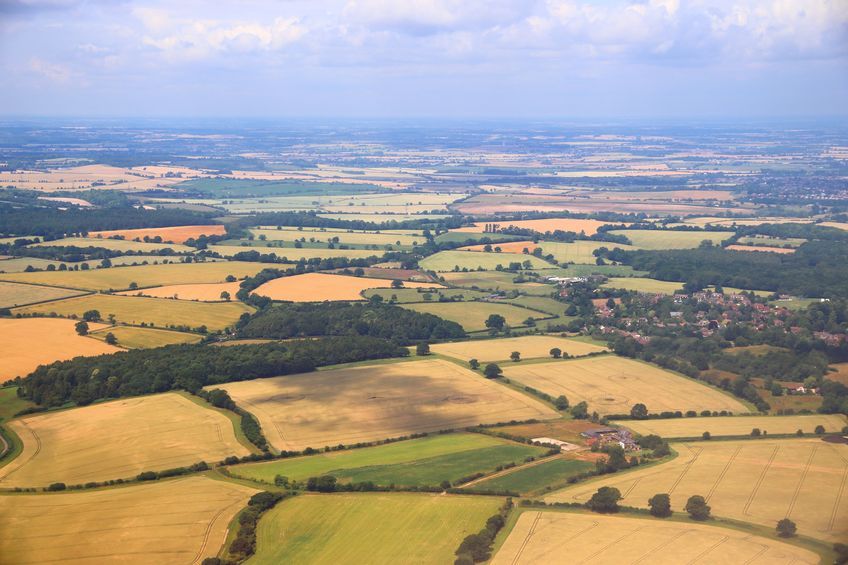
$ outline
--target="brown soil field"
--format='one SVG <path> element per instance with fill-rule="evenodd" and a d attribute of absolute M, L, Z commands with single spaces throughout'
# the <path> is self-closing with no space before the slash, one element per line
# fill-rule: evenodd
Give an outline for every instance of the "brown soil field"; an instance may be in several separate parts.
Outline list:
<path fill-rule="evenodd" d="M 299 302 L 335 301 L 342 300 L 362 300 L 361 291 L 372 288 L 391 288 L 391 281 L 387 279 L 378 279 L 321 273 L 307 273 L 299 275 L 274 279 L 257 288 L 254 293 L 262 296 L 266 296 L 274 300 L 281 300 Z M 404 288 L 443 288 L 439 283 L 404 282 Z"/>
<path fill-rule="evenodd" d="M 610 223 L 591 219 L 559 218 L 552 218 L 550 219 L 526 220 L 495 222 L 488 222 L 497 224 L 499 230 L 510 227 L 533 230 L 541 233 L 552 232 L 557 230 L 577 232 L 578 233 L 582 231 L 589 236 L 596 234 L 599 227 Z M 486 222 L 478 222 L 473 225 L 452 230 L 453 232 L 474 233 L 483 233 Z"/>
<path fill-rule="evenodd" d="M 299 450 L 309 447 L 354 443 L 501 421 L 556 418 L 556 412 L 532 398 L 486 379 L 453 363 L 437 359 L 426 359 L 417 361 L 337 369 L 313 373 L 225 384 L 215 387 L 227 390 L 236 403 L 257 417 L 268 440 L 276 449 Z"/>
<path fill-rule="evenodd" d="M 547 437 L 578 444 L 582 444 L 584 440 L 580 434 L 585 431 L 590 429 L 597 428 L 599 425 L 588 420 L 553 420 L 551 421 L 528 424 L 520 424 L 511 426 L 499 427 L 497 431 L 528 438 Z"/>
<path fill-rule="evenodd" d="M 131 296 L 144 296 L 162 298 L 176 298 L 182 300 L 213 302 L 223 301 L 220 296 L 222 292 L 227 291 L 230 295 L 232 300 L 235 300 L 235 295 L 240 289 L 240 281 L 229 283 L 185 284 L 175 285 L 171 285 L 149 288 L 141 290 L 125 291 L 116 294 Z"/>
<path fill-rule="evenodd" d="M 496 565 L 597 563 L 632 564 L 646 563 L 666 565 L 689 564 L 743 563 L 752 565 L 795 564 L 813 565 L 820 562 L 819 556 L 811 551 L 770 538 L 752 535 L 746 532 L 692 522 L 665 522 L 652 519 L 570 512 L 527 510 L 522 513 L 503 545 L 490 563 Z"/>
<path fill-rule="evenodd" d="M 549 358 L 551 349 L 555 347 L 572 356 L 580 356 L 595 352 L 605 351 L 606 348 L 588 343 L 555 336 L 524 336 L 522 337 L 467 341 L 437 344 L 431 345 L 431 351 L 466 361 L 475 358 L 481 361 L 500 361 L 509 359 L 512 352 L 517 351 L 521 353 L 522 359 L 541 358 Z"/>
<path fill-rule="evenodd" d="M 164 242 L 172 242 L 180 245 L 189 239 L 195 239 L 202 235 L 223 235 L 226 233 L 224 225 L 194 225 L 188 226 L 119 230 L 98 231 L 90 232 L 87 236 L 91 238 L 108 238 L 114 236 L 122 236 L 127 240 L 133 240 L 137 238 L 143 240 L 144 237 L 154 238 L 160 235 Z"/>
<path fill-rule="evenodd" d="M 0 487 L 42 487 L 58 481 L 72 484 L 132 477 L 143 471 L 155 471 L 189 465 L 202 461 L 213 463 L 231 455 L 246 456 L 251 452 L 237 441 L 231 420 L 218 411 L 200 405 L 176 392 L 156 395 L 123 399 L 72 409 L 27 416 L 10 421 L 7 425 L 21 438 L 24 447 L 21 454 L 0 470 Z"/>
<path fill-rule="evenodd" d="M 775 247 L 767 246 L 759 246 L 739 245 L 735 244 L 724 247 L 728 250 L 739 251 L 762 252 L 768 252 L 782 254 L 790 254 L 795 252 L 794 248 Z"/>
<path fill-rule="evenodd" d="M 32 494 L 0 497 L 0 559 L 3 563 L 34 564 L 63 562 L 84 563 L 114 563 L 147 565 L 153 563 L 164 565 L 199 563 L 207 557 L 214 557 L 223 545 L 227 535 L 230 521 L 247 503 L 248 498 L 259 491 L 248 487 L 198 476 L 193 476 L 120 488 L 44 495 Z"/>
<path fill-rule="evenodd" d="M 73 358 L 79 356 L 90 356 L 121 351 L 121 349 L 87 337 L 79 336 L 74 328 L 76 322 L 72 320 L 47 318 L 13 319 L 0 319 L 0 379 L 4 380 L 27 375 L 40 365 Z M 90 330 L 105 328 L 106 324 L 89 323 Z"/>
<path fill-rule="evenodd" d="M 503 366 L 505 376 L 523 385 L 527 385 L 556 397 L 564 393 L 572 405 L 582 401 L 588 402 L 590 412 L 596 411 L 600 414 L 627 414 L 635 403 L 644 403 L 650 412 L 701 410 L 707 409 L 714 411 L 726 410 L 736 414 L 749 412 L 745 405 L 729 395 L 692 380 L 652 365 L 612 355 L 546 363 L 526 364 L 516 363 Z"/>

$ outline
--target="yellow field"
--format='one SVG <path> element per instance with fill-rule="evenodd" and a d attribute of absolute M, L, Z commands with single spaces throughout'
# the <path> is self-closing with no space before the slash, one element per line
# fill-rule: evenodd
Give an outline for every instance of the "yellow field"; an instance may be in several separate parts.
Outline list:
<path fill-rule="evenodd" d="M 33 244 L 30 247 L 59 246 L 97 247 L 118 251 L 154 252 L 168 247 L 176 252 L 192 252 L 196 249 L 181 244 L 161 243 L 148 243 L 114 239 L 96 238 L 68 237 L 63 239 Z"/>
<path fill-rule="evenodd" d="M 13 319 L 1 318 L 0 326 L 0 381 L 20 376 L 25 376 L 41 365 L 80 356 L 90 356 L 120 351 L 120 349 L 77 334 L 74 328 L 75 322 L 71 320 L 42 318 L 30 319 Z M 89 324 L 91 330 L 106 327 L 106 324 Z"/>
<path fill-rule="evenodd" d="M 599 563 L 632 564 L 645 563 L 657 564 L 738 563 L 766 565 L 779 564 L 818 564 L 820 560 L 818 554 L 769 538 L 751 535 L 745 532 L 690 522 L 669 522 L 652 519 L 582 513 L 528 510 L 523 512 L 503 545 L 491 561 L 492 565 Z"/>
<path fill-rule="evenodd" d="M 143 265 L 127 267 L 100 269 L 85 271 L 63 271 L 7 274 L 1 275 L 2 280 L 25 283 L 34 283 L 62 287 L 95 290 L 127 290 L 134 281 L 140 288 L 165 285 L 213 283 L 224 282 L 228 274 L 240 279 L 256 274 L 267 266 L 260 263 L 219 261 L 221 262 L 177 263 L 154 265 Z"/>
<path fill-rule="evenodd" d="M 0 496 L 0 559 L 3 563 L 32 564 L 63 562 L 85 563 L 168 564 L 200 563 L 205 557 L 214 557 L 224 543 L 230 521 L 246 504 L 249 497 L 259 491 L 241 485 L 195 476 L 114 489 L 43 495 Z"/>
<path fill-rule="evenodd" d="M 74 409 L 27 416 L 10 421 L 8 425 L 23 441 L 23 452 L 6 466 L 0 468 L 0 487 L 29 486 L 34 487 L 46 486 L 54 482 L 72 484 L 132 477 L 143 471 L 155 471 L 189 465 L 202 461 L 213 463 L 231 455 L 248 455 L 250 451 L 236 440 L 231 420 L 217 411 L 206 408 L 177 393 L 167 393 L 156 395 L 123 399 Z"/>
<path fill-rule="evenodd" d="M 96 189 L 128 191 L 146 190 L 165 187 L 182 181 L 184 179 L 174 177 L 168 178 L 140 169 L 130 169 L 97 164 L 58 169 L 47 171 L 36 171 L 20 170 L 0 173 L 0 185 L 4 186 L 11 185 L 17 188 L 48 192 L 67 190 Z"/>
<path fill-rule="evenodd" d="M 555 259 L 561 263 L 589 264 L 594 265 L 596 261 L 596 257 L 592 253 L 597 249 L 604 247 L 609 249 L 618 248 L 626 251 L 636 249 L 630 245 L 606 242 L 600 242 L 579 240 L 571 243 L 557 242 L 540 242 L 544 255 L 553 254 Z"/>
<path fill-rule="evenodd" d="M 574 232 L 578 233 L 583 232 L 588 236 L 594 235 L 600 226 L 610 224 L 606 222 L 590 219 L 558 218 L 551 218 L 549 219 L 506 221 L 497 223 L 499 229 L 504 229 L 510 227 L 533 230 L 541 233 L 552 232 L 557 230 Z M 479 222 L 471 226 L 450 230 L 452 232 L 475 233 L 482 233 L 487 222 Z"/>
<path fill-rule="evenodd" d="M 749 435 L 754 427 L 770 434 L 793 434 L 799 429 L 808 434 L 813 434 L 816 426 L 823 425 L 826 431 L 839 433 L 848 423 L 846 416 L 835 414 L 829 415 L 818 414 L 814 415 L 772 416 L 720 417 L 681 418 L 653 420 L 633 420 L 614 422 L 628 428 L 641 435 L 655 434 L 665 438 L 687 438 L 700 437 L 706 430 L 713 436 Z"/>
<path fill-rule="evenodd" d="M 345 257 L 350 258 L 367 258 L 373 256 L 382 256 L 385 252 L 384 250 L 350 249 L 302 248 L 247 247 L 232 245 L 211 245 L 208 250 L 214 251 L 226 257 L 230 257 L 242 252 L 257 251 L 262 254 L 275 254 L 281 258 L 285 258 L 291 263 L 301 259 Z"/>
<path fill-rule="evenodd" d="M 221 292 L 227 292 L 231 295 L 231 300 L 235 300 L 235 295 L 240 289 L 240 281 L 228 283 L 214 283 L 170 285 L 148 288 L 141 290 L 131 290 L 117 293 L 121 295 L 132 296 L 144 296 L 162 298 L 175 298 L 181 300 L 199 301 L 208 302 L 221 302 Z"/>
<path fill-rule="evenodd" d="M 211 330 L 223 329 L 236 322 L 243 313 L 252 311 L 252 308 L 241 302 L 211 303 L 153 298 L 122 296 L 103 294 L 95 294 L 81 297 L 15 309 L 13 313 L 32 314 L 34 313 L 48 315 L 52 313 L 65 317 L 75 316 L 80 317 L 88 310 L 98 310 L 105 320 L 112 313 L 118 322 L 134 325 L 146 324 L 159 327 L 178 326 L 198 327 L 204 325 Z"/>
<path fill-rule="evenodd" d="M 524 336 L 520 337 L 435 344 L 431 346 L 431 351 L 466 361 L 475 358 L 481 361 L 497 361 L 509 359 L 510 355 L 513 351 L 520 351 L 522 359 L 550 357 L 550 350 L 556 347 L 573 356 L 581 356 L 593 352 L 604 351 L 606 348 L 584 342 L 553 336 Z"/>
<path fill-rule="evenodd" d="M 607 288 L 615 288 L 644 293 L 655 294 L 673 294 L 678 290 L 682 290 L 684 283 L 656 280 L 658 279 L 631 277 L 610 277 L 608 281 L 601 286 Z"/>
<path fill-rule="evenodd" d="M 749 252 L 768 252 L 780 254 L 791 254 L 797 251 L 793 248 L 776 247 L 766 246 L 737 245 L 733 244 L 726 247 L 727 250 Z"/>
<path fill-rule="evenodd" d="M 555 397 L 564 394 L 573 405 L 581 401 L 588 402 L 590 412 L 596 411 L 600 414 L 626 414 L 637 403 L 644 403 L 650 412 L 700 410 L 708 409 L 714 411 L 726 410 L 735 413 L 745 413 L 749 410 L 740 402 L 729 395 L 655 366 L 621 357 L 610 355 L 598 357 L 529 365 L 513 364 L 504 367 L 504 376 L 547 393 Z"/>
<path fill-rule="evenodd" d="M 376 288 L 391 288 L 392 280 L 317 273 L 306 273 L 272 280 L 262 285 L 255 290 L 255 294 L 268 297 L 274 300 L 281 300 L 297 302 L 334 301 L 341 300 L 362 300 L 361 292 L 367 289 Z M 403 288 L 442 288 L 441 284 L 404 281 Z"/>
<path fill-rule="evenodd" d="M 6 282 L 0 282 L 0 308 L 9 308 L 17 306 L 80 295 L 82 292 L 78 290 L 66 289 Z"/>
<path fill-rule="evenodd" d="M 111 326 L 88 334 L 92 338 L 103 340 L 108 333 L 112 333 L 118 341 L 118 346 L 130 349 L 159 347 L 167 345 L 185 343 L 198 343 L 203 337 L 197 334 L 150 328 L 146 328 L 131 326 Z"/>
<path fill-rule="evenodd" d="M 290 450 L 369 441 L 417 433 L 513 420 L 556 417 L 556 413 L 538 401 L 486 379 L 452 363 L 436 359 L 330 370 L 314 373 L 224 384 L 216 387 L 227 390 L 236 403 L 257 417 L 268 440 L 275 448 Z"/>
<path fill-rule="evenodd" d="M 714 232 L 659 230 L 614 230 L 609 234 L 626 236 L 636 248 L 653 250 L 697 248 L 703 240 L 709 240 L 714 244 L 718 244 L 734 235 L 734 232 Z"/>
<path fill-rule="evenodd" d="M 601 486 L 614 486 L 622 492 L 622 505 L 645 507 L 649 498 L 657 493 L 670 493 L 673 510 L 681 510 L 690 496 L 698 494 L 705 497 L 714 515 L 750 522 L 773 528 L 778 520 L 787 517 L 796 523 L 800 534 L 831 542 L 844 541 L 848 535 L 848 494 L 844 491 L 848 476 L 848 446 L 823 442 L 819 440 L 755 440 L 676 443 L 671 446 L 679 455 L 674 459 L 661 465 L 591 481 L 561 490 L 546 497 L 547 501 L 585 502 Z"/>
<path fill-rule="evenodd" d="M 508 326 L 515 327 L 522 326 L 527 318 L 538 319 L 548 317 L 546 314 L 505 303 L 476 301 L 468 302 L 432 302 L 401 304 L 401 307 L 419 312 L 432 314 L 449 321 L 453 321 L 461 325 L 466 332 L 482 331 L 486 329 L 485 322 L 490 315 L 497 314 L 504 317 Z"/>
<path fill-rule="evenodd" d="M 127 240 L 142 239 L 146 237 L 152 238 L 160 236 L 164 242 L 170 242 L 181 244 L 190 239 L 195 239 L 202 235 L 224 235 L 226 232 L 224 225 L 196 225 L 192 226 L 185 226 L 154 228 L 134 229 L 101 231 L 89 232 L 88 238 L 108 238 L 114 236 L 122 236 Z"/>

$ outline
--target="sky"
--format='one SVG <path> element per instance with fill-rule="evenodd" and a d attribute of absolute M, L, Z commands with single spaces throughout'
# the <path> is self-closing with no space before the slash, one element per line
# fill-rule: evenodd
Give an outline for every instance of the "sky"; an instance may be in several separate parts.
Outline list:
<path fill-rule="evenodd" d="M 183 117 L 578 118 L 792 118 L 848 116 L 848 0 L 215 0 L 0 0 L 0 116 Z"/>

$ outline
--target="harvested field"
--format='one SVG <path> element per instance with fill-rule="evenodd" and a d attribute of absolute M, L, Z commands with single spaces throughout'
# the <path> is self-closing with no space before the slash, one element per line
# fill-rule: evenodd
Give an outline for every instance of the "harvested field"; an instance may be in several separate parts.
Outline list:
<path fill-rule="evenodd" d="M 799 429 L 811 436 L 818 425 L 823 425 L 826 431 L 839 433 L 848 423 L 846 416 L 834 414 L 830 415 L 817 414 L 815 415 L 723 417 L 678 418 L 674 419 L 621 421 L 615 423 L 626 427 L 641 435 L 655 434 L 665 438 L 697 438 L 707 431 L 714 437 L 744 435 L 749 435 L 754 427 L 769 434 L 793 434 Z"/>
<path fill-rule="evenodd" d="M 65 271 L 22 273 L 2 275 L 3 280 L 24 283 L 32 283 L 63 287 L 93 290 L 127 290 L 134 281 L 141 288 L 166 285 L 216 283 L 224 282 L 227 276 L 231 275 L 239 279 L 254 275 L 267 266 L 261 263 L 220 261 L 221 262 L 175 263 L 89 270 L 85 271 Z"/>
<path fill-rule="evenodd" d="M 671 446 L 680 455 L 667 463 L 589 482 L 564 489 L 545 497 L 547 501 L 584 502 L 601 486 L 614 486 L 622 492 L 622 505 L 645 507 L 648 499 L 656 493 L 670 493 L 673 510 L 681 510 L 689 496 L 697 494 L 705 497 L 714 515 L 758 524 L 773 528 L 778 520 L 788 517 L 796 523 L 800 534 L 832 542 L 845 540 L 848 535 L 848 497 L 844 492 L 848 474 L 848 446 L 814 440 L 792 440 L 753 440 L 683 443 L 676 443 Z"/>
<path fill-rule="evenodd" d="M 259 491 L 248 487 L 198 476 L 192 476 L 173 480 L 141 484 L 123 488 L 43 495 L 0 496 L 0 552 L 4 562 L 22 564 L 42 564 L 62 561 L 80 563 L 172 564 L 199 563 L 206 557 L 215 557 L 225 540 L 230 521 L 246 504 L 249 497 Z"/>
<path fill-rule="evenodd" d="M 531 253 L 538 245 L 534 244 L 533 241 L 523 240 L 522 241 L 504 242 L 498 242 L 490 244 L 478 244 L 459 248 L 459 251 L 464 251 L 481 252 L 497 254 L 503 253 L 520 254 L 524 254 Z M 486 251 L 488 245 L 492 250 Z"/>
<path fill-rule="evenodd" d="M 0 308 L 11 308 L 17 306 L 30 304 L 66 298 L 83 294 L 83 292 L 76 290 L 6 282 L 0 282 Z"/>
<path fill-rule="evenodd" d="M 0 366 L 0 381 L 20 376 L 26 376 L 40 365 L 73 358 L 79 356 L 90 356 L 116 352 L 121 349 L 78 335 L 75 330 L 75 322 L 71 320 L 39 318 L 27 319 L 17 319 L 1 318 L 0 323 L 0 359 L 4 360 Z M 89 323 L 90 329 L 98 329 L 106 326 L 102 324 Z"/>
<path fill-rule="evenodd" d="M 21 273 L 31 266 L 34 269 L 46 269 L 51 264 L 58 269 L 62 262 L 45 259 L 26 257 L 18 257 L 14 258 L 0 259 L 0 273 Z"/>
<path fill-rule="evenodd" d="M 503 316 L 506 320 L 506 324 L 512 327 L 522 326 L 527 318 L 542 319 L 550 316 L 542 313 L 508 304 L 490 302 L 474 301 L 474 302 L 414 303 L 401 306 L 419 312 L 433 314 L 441 318 L 459 323 L 468 332 L 481 331 L 486 329 L 485 322 L 490 315 L 495 314 Z"/>
<path fill-rule="evenodd" d="M 520 351 L 522 359 L 550 357 L 550 350 L 555 347 L 572 356 L 580 356 L 595 352 L 605 351 L 606 348 L 583 342 L 555 336 L 525 336 L 520 337 L 433 344 L 430 351 L 467 361 L 473 358 L 482 361 L 500 361 L 509 359 L 511 352 Z"/>
<path fill-rule="evenodd" d="M 136 191 L 160 188 L 181 182 L 180 178 L 169 178 L 137 169 L 131 169 L 106 165 L 94 164 L 44 171 L 19 170 L 0 173 L 0 183 L 4 186 L 11 185 L 17 188 L 46 192 L 65 190 L 97 189 L 127 191 Z"/>
<path fill-rule="evenodd" d="M 377 279 L 322 273 L 307 273 L 298 275 L 278 278 L 265 283 L 256 289 L 253 293 L 262 296 L 266 296 L 274 300 L 281 300 L 297 302 L 308 302 L 350 300 L 363 300 L 361 294 L 364 290 L 372 288 L 390 288 L 393 281 L 386 279 Z M 406 288 L 427 288 L 442 287 L 437 283 L 424 283 L 407 281 L 402 284 Z"/>
<path fill-rule="evenodd" d="M 299 450 L 309 447 L 354 443 L 501 421 L 556 417 L 555 412 L 536 400 L 483 378 L 450 362 L 432 359 L 417 361 L 329 370 L 314 373 L 224 384 L 215 387 L 227 390 L 236 403 L 257 417 L 268 440 L 276 449 Z"/>
<path fill-rule="evenodd" d="M 142 296 L 162 298 L 172 298 L 183 300 L 209 302 L 222 302 L 221 293 L 227 291 L 233 300 L 240 289 L 240 282 L 235 282 L 171 285 L 148 288 L 141 290 L 131 290 L 117 293 L 128 296 Z"/>
<path fill-rule="evenodd" d="M 196 343 L 203 339 L 201 335 L 197 334 L 150 328 L 146 328 L 131 326 L 114 326 L 89 333 L 90 337 L 104 341 L 107 334 L 111 333 L 116 337 L 118 346 L 130 349 L 161 347 L 167 345 L 186 343 Z"/>
<path fill-rule="evenodd" d="M 456 268 L 474 270 L 481 268 L 485 270 L 495 270 L 498 264 L 505 268 L 514 262 L 523 263 L 529 261 L 532 269 L 540 269 L 553 268 L 554 266 L 547 262 L 534 256 L 520 253 L 478 253 L 458 250 L 440 251 L 420 261 L 419 265 L 422 269 L 440 272 L 452 271 Z"/>
<path fill-rule="evenodd" d="M 651 294 L 666 294 L 670 295 L 683 288 L 683 283 L 657 280 L 657 279 L 633 277 L 612 277 L 605 283 L 600 286 L 607 288 L 615 288 Z"/>
<path fill-rule="evenodd" d="M 386 303 L 392 301 L 392 297 L 396 297 L 395 302 L 400 303 L 439 302 L 440 297 L 463 301 L 471 301 L 487 297 L 489 293 L 471 290 L 447 288 L 425 289 L 387 289 L 368 289 L 362 294 L 366 299 L 376 295 L 380 295 Z M 430 300 L 425 299 L 425 295 L 430 295 Z"/>
<path fill-rule="evenodd" d="M 635 403 L 644 403 L 650 412 L 701 410 L 719 411 L 724 410 L 734 413 L 746 413 L 748 408 L 730 395 L 649 364 L 611 355 L 596 357 L 539 364 L 512 364 L 503 367 L 505 376 L 523 385 L 527 385 L 547 393 L 554 397 L 564 394 L 573 405 L 581 401 L 588 402 L 590 412 L 595 411 L 602 415 L 628 413 Z"/>
<path fill-rule="evenodd" d="M 485 524 L 487 518 L 496 513 L 503 499 L 492 497 L 457 496 L 399 493 L 358 493 L 327 496 L 303 495 L 282 502 L 261 518 L 257 530 L 257 553 L 247 562 L 251 565 L 277 564 L 282 562 L 304 564 L 349 564 L 364 563 L 386 565 L 399 563 L 440 564 L 453 562 L 455 550 L 466 536 L 479 531 Z"/>
<path fill-rule="evenodd" d="M 108 249 L 123 252 L 130 251 L 146 253 L 153 253 L 162 249 L 169 248 L 176 252 L 195 252 L 194 248 L 179 244 L 163 243 L 148 243 L 114 239 L 95 238 L 69 237 L 63 239 L 33 244 L 28 247 L 66 246 L 87 247 L 95 247 Z"/>
<path fill-rule="evenodd" d="M 751 245 L 739 245 L 735 244 L 733 245 L 728 245 L 725 249 L 733 251 L 754 252 L 768 252 L 780 254 L 791 254 L 797 251 L 793 248 L 773 247 L 759 245 L 755 246 Z"/>
<path fill-rule="evenodd" d="M 507 221 L 499 222 L 479 222 L 471 226 L 450 230 L 454 232 L 463 232 L 478 233 L 483 232 L 487 224 L 495 223 L 497 229 L 505 229 L 511 227 L 522 229 L 527 229 L 542 233 L 557 231 L 569 231 L 578 233 L 583 232 L 588 236 L 594 235 L 600 226 L 607 225 L 610 223 L 597 220 L 589 219 L 563 218 L 551 218 L 547 219 Z"/>
<path fill-rule="evenodd" d="M 819 556 L 811 551 L 770 538 L 754 536 L 746 532 L 691 522 L 665 522 L 651 519 L 569 512 L 527 510 L 522 513 L 503 545 L 491 561 L 492 565 L 515 565 L 539 563 L 561 564 L 572 563 L 606 563 L 627 564 L 648 563 L 664 565 L 711 563 L 743 563 L 755 565 L 769 565 L 778 563 L 815 565 L 820 562 Z"/>
<path fill-rule="evenodd" d="M 498 428 L 498 430 L 512 435 L 529 439 L 540 437 L 547 437 L 580 445 L 585 444 L 585 438 L 579 434 L 585 431 L 598 427 L 596 424 L 588 420 L 568 419 L 561 419 L 535 423 L 523 424 L 517 424 Z"/>
<path fill-rule="evenodd" d="M 15 309 L 12 313 L 49 315 L 53 313 L 63 317 L 81 317 L 85 311 L 98 310 L 104 320 L 112 313 L 118 322 L 134 325 L 146 324 L 158 327 L 182 326 L 193 328 L 204 326 L 211 330 L 223 329 L 235 323 L 243 313 L 253 311 L 252 307 L 240 302 L 211 303 L 166 299 L 97 294 Z"/>
<path fill-rule="evenodd" d="M 116 236 L 121 236 L 128 240 L 161 237 L 163 242 L 172 242 L 177 244 L 181 244 L 190 239 L 195 239 L 202 235 L 210 236 L 217 235 L 225 235 L 226 230 L 224 225 L 196 225 L 192 226 L 183 226 L 156 228 L 133 229 L 121 230 L 100 231 L 90 232 L 88 238 L 108 238 Z"/>
<path fill-rule="evenodd" d="M 313 476 L 333 475 L 342 483 L 371 481 L 378 485 L 433 486 L 441 484 L 443 480 L 453 481 L 480 472 L 493 472 L 497 466 L 514 462 L 519 463 L 529 456 L 538 456 L 546 452 L 544 448 L 517 443 L 481 434 L 460 433 L 435 435 L 373 447 L 325 453 L 309 456 L 235 466 L 229 470 L 234 475 L 273 483 L 275 475 L 283 475 L 293 480 L 304 481 Z"/>
<path fill-rule="evenodd" d="M 684 249 L 697 248 L 705 240 L 711 241 L 715 246 L 734 235 L 734 232 L 712 232 L 663 230 L 615 230 L 608 233 L 615 235 L 622 235 L 628 238 L 636 248 L 652 250 L 675 249 Z"/>
<path fill-rule="evenodd" d="M 179 393 L 166 393 L 150 396 L 121 399 L 79 408 L 26 416 L 11 421 L 7 424 L 23 441 L 23 452 L 0 470 L 0 487 L 41 487 L 56 482 L 73 484 L 133 477 L 143 471 L 156 471 L 194 464 L 200 461 L 215 462 L 231 455 L 246 456 L 251 452 L 237 441 L 231 420 L 216 410 L 204 407 Z"/>
<path fill-rule="evenodd" d="M 366 258 L 374 256 L 379 257 L 386 252 L 381 249 L 376 250 L 358 249 L 299 248 L 287 248 L 229 245 L 213 245 L 208 248 L 226 257 L 231 257 L 243 252 L 257 251 L 262 254 L 273 254 L 290 262 L 294 262 L 303 259 L 347 257 L 348 258 Z"/>

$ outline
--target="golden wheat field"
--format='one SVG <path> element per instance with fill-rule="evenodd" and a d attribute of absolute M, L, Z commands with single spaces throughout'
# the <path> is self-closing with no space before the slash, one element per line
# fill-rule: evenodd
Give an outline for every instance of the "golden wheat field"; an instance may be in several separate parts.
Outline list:
<path fill-rule="evenodd" d="M 46 495 L 34 494 L 0 496 L 0 562 L 30 565 L 61 562 L 85 563 L 170 564 L 200 563 L 205 557 L 214 557 L 225 542 L 230 522 L 257 490 L 234 483 L 218 481 L 200 475 L 118 488 Z"/>
<path fill-rule="evenodd" d="M 6 424 L 23 440 L 23 451 L 19 456 L 0 469 L 0 487 L 41 487 L 56 482 L 73 484 L 133 477 L 143 471 L 156 471 L 189 465 L 202 461 L 213 463 L 231 455 L 249 455 L 249 450 L 237 441 L 231 420 L 217 411 L 205 407 L 175 392 L 149 396 L 121 399 L 79 408 L 21 417 Z"/>
<path fill-rule="evenodd" d="M 827 432 L 838 433 L 848 424 L 846 417 L 838 414 L 815 414 L 813 415 L 721 417 L 709 417 L 622 421 L 616 423 L 627 427 L 641 435 L 655 434 L 665 438 L 689 438 L 700 437 L 705 431 L 715 436 L 749 435 L 754 428 L 770 434 L 794 434 L 799 429 L 806 434 L 813 434 L 816 427 L 822 425 Z"/>
<path fill-rule="evenodd" d="M 503 545 L 491 561 L 492 565 L 555 564 L 590 563 L 633 564 L 643 563 L 677 565 L 682 563 L 693 564 L 741 563 L 758 565 L 791 564 L 819 564 L 819 556 L 811 551 L 761 536 L 754 536 L 745 532 L 691 522 L 685 523 L 626 517 L 582 513 L 528 510 L 522 513 Z"/>
<path fill-rule="evenodd" d="M 167 345 L 200 342 L 203 336 L 199 334 L 143 327 L 129 326 L 122 326 L 112 326 L 93 332 L 89 333 L 89 337 L 101 340 L 105 340 L 107 334 L 111 333 L 117 340 L 117 346 L 129 349 L 159 347 Z"/>
<path fill-rule="evenodd" d="M 550 350 L 557 347 L 564 353 L 574 356 L 580 356 L 595 352 L 605 351 L 606 348 L 585 342 L 554 336 L 522 336 L 522 337 L 467 341 L 436 344 L 431 346 L 431 351 L 466 361 L 474 359 L 481 361 L 500 361 L 508 359 L 513 351 L 518 351 L 523 359 L 550 357 Z"/>
<path fill-rule="evenodd" d="M 361 292 L 367 289 L 376 288 L 391 288 L 392 280 L 349 276 L 321 273 L 306 273 L 272 280 L 262 285 L 255 290 L 255 294 L 277 300 L 297 302 L 332 301 L 345 300 L 362 300 Z M 442 288 L 441 284 L 403 281 L 403 288 Z"/>
<path fill-rule="evenodd" d="M 569 231 L 578 233 L 583 232 L 589 236 L 593 235 L 597 232 L 598 228 L 609 223 L 597 220 L 589 219 L 565 218 L 548 218 L 550 219 L 524 220 L 495 222 L 497 229 L 503 229 L 511 227 L 522 229 L 527 229 L 542 233 L 557 231 Z M 478 222 L 473 225 L 451 230 L 452 232 L 475 233 L 480 233 L 484 232 L 485 226 L 493 222 Z"/>
<path fill-rule="evenodd" d="M 12 319 L 1 318 L 0 326 L 0 379 L 4 380 L 20 376 L 24 376 L 36 369 L 40 365 L 73 358 L 79 356 L 90 356 L 116 352 L 120 349 L 87 337 L 80 336 L 76 333 L 74 320 L 43 318 Z M 108 327 L 104 324 L 89 323 L 91 330 Z"/>
<path fill-rule="evenodd" d="M 189 239 L 195 239 L 202 235 L 210 236 L 215 235 L 224 235 L 226 230 L 224 225 L 192 225 L 186 226 L 134 229 L 101 231 L 89 232 L 88 237 L 93 238 L 108 238 L 116 236 L 121 236 L 127 240 L 161 237 L 163 242 L 172 242 L 180 245 Z"/>
<path fill-rule="evenodd" d="M 116 294 L 131 296 L 143 296 L 161 298 L 172 298 L 183 300 L 209 302 L 216 302 L 223 301 L 221 294 L 226 291 L 233 301 L 240 288 L 240 282 L 235 282 L 169 285 L 135 290 L 124 291 Z"/>
<path fill-rule="evenodd" d="M 788 517 L 797 524 L 799 534 L 831 542 L 844 541 L 848 535 L 848 495 L 844 492 L 848 477 L 848 446 L 814 439 L 785 439 L 781 440 L 754 440 L 675 443 L 671 447 L 679 454 L 676 458 L 663 464 L 586 482 L 554 493 L 546 497 L 546 501 L 585 502 L 600 486 L 612 486 L 619 489 L 623 497 L 621 504 L 646 508 L 648 499 L 656 493 L 670 493 L 673 511 L 681 510 L 691 495 L 705 496 L 713 515 L 774 527 L 778 520 Z"/>
<path fill-rule="evenodd" d="M 600 414 L 628 414 L 635 403 L 644 403 L 650 412 L 701 410 L 721 411 L 725 410 L 734 413 L 745 413 L 749 410 L 739 401 L 727 394 L 690 379 L 683 377 L 649 364 L 612 355 L 547 363 L 523 365 L 519 363 L 504 366 L 504 376 L 547 393 L 555 397 L 564 394 L 572 404 L 586 400 L 590 412 L 596 411 Z"/>
<path fill-rule="evenodd" d="M 557 413 L 538 401 L 449 362 L 437 359 L 336 369 L 312 373 L 224 384 L 213 387 L 226 390 L 237 404 L 256 416 L 269 442 L 278 449 L 294 450 L 360 442 L 503 421 L 554 418 Z"/>

